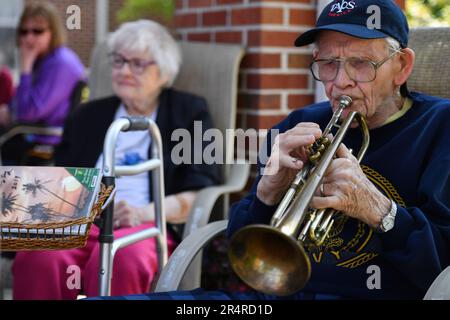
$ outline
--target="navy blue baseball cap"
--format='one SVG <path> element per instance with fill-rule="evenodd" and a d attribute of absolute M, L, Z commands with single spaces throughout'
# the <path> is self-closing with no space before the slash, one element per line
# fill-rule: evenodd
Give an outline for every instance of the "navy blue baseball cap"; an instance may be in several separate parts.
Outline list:
<path fill-rule="evenodd" d="M 340 32 L 359 38 L 370 39 L 385 38 L 389 36 L 397 40 L 403 48 L 407 47 L 409 27 L 405 15 L 397 4 L 392 0 L 334 0 L 324 8 L 317 21 L 315 28 L 305 32 L 298 37 L 295 42 L 296 47 L 303 46 L 314 42 L 318 33 L 322 30 L 328 30 Z"/>

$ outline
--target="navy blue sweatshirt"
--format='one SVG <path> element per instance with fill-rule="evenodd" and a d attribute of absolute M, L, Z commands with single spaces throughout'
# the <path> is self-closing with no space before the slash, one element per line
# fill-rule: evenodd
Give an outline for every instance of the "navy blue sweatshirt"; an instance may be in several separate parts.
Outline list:
<path fill-rule="evenodd" d="M 398 207 L 394 229 L 382 234 L 376 233 L 369 226 L 358 220 L 342 215 L 337 219 L 330 236 L 324 245 L 309 254 L 312 267 L 312 276 L 302 293 L 330 294 L 345 298 L 422 299 L 431 283 L 450 262 L 450 101 L 412 92 L 413 105 L 402 117 L 379 128 L 370 130 L 370 146 L 361 163 L 366 176 L 389 198 L 395 201 Z M 269 224 L 276 207 L 263 204 L 256 196 L 256 188 L 260 175 L 256 180 L 249 195 L 231 207 L 228 237 L 245 225 L 257 223 Z M 327 102 L 306 107 L 295 111 L 275 127 L 281 133 L 293 127 L 300 122 L 314 122 L 320 124 L 322 131 L 332 116 L 331 106 Z M 344 141 L 345 145 L 357 152 L 361 143 L 361 131 L 357 128 L 350 129 Z M 374 282 L 369 278 L 376 273 L 381 276 L 379 288 L 367 285 Z"/>

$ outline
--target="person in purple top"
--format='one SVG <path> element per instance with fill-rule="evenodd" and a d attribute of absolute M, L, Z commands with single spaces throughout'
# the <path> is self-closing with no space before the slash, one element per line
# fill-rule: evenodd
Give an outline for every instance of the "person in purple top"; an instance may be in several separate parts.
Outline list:
<path fill-rule="evenodd" d="M 47 126 L 63 126 L 65 118 L 70 110 L 72 94 L 78 83 L 85 80 L 85 68 L 75 52 L 64 45 L 66 36 L 64 27 L 56 7 L 50 3 L 31 3 L 26 5 L 19 22 L 17 30 L 17 43 L 20 53 L 20 80 L 10 110 L 14 122 L 22 124 L 37 124 Z M 61 138 L 56 137 L 30 136 L 25 141 L 16 139 L 2 152 L 7 159 L 16 159 L 36 144 L 57 145 Z"/>

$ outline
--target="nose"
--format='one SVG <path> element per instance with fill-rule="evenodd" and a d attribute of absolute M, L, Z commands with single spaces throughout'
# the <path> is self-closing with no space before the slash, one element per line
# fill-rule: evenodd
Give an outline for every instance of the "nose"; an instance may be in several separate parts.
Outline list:
<path fill-rule="evenodd" d="M 344 89 L 348 87 L 352 87 L 356 84 L 355 81 L 350 78 L 342 62 L 339 66 L 338 71 L 336 77 L 333 82 L 334 85 L 340 89 Z"/>
<path fill-rule="evenodd" d="M 28 32 L 28 33 L 22 36 L 22 40 L 23 39 L 27 41 L 34 41 L 36 38 L 33 34 L 32 32 Z"/>

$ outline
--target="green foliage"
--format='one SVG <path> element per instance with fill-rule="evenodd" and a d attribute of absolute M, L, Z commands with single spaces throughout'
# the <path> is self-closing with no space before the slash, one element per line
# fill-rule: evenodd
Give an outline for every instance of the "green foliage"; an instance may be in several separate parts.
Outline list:
<path fill-rule="evenodd" d="M 406 13 L 411 27 L 436 26 L 450 26 L 450 0 L 406 0 Z"/>
<path fill-rule="evenodd" d="M 163 23 L 170 24 L 173 18 L 175 7 L 175 0 L 125 0 L 123 5 L 121 9 L 117 12 L 117 18 L 119 22 L 123 22 L 146 18 L 154 19 L 159 21 Z"/>

